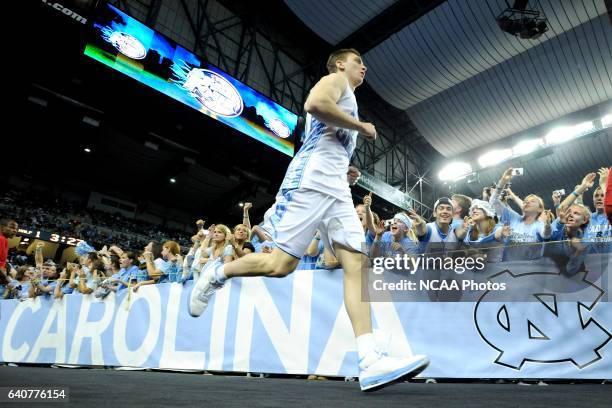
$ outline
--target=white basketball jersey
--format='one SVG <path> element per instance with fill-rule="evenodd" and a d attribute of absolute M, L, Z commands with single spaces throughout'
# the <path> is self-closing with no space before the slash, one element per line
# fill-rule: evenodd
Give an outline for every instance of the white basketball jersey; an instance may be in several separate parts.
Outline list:
<path fill-rule="evenodd" d="M 307 113 L 304 143 L 288 167 L 284 180 L 281 186 L 281 192 L 299 188 L 310 189 L 324 193 L 343 201 L 352 201 L 351 195 L 347 179 L 348 165 L 356 145 L 357 131 L 329 126 Z M 358 113 L 356 99 L 351 89 L 348 85 L 337 103 L 341 110 L 357 119 Z"/>

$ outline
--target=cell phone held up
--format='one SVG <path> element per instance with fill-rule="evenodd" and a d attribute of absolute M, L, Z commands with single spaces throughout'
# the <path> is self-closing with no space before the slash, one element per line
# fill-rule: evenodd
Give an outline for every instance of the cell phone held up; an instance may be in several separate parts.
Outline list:
<path fill-rule="evenodd" d="M 562 196 L 564 196 L 566 194 L 564 189 L 561 189 L 553 191 L 553 195 Z"/>
<path fill-rule="evenodd" d="M 513 168 L 511 174 L 514 176 L 522 176 L 524 173 L 524 169 L 522 168 Z"/>

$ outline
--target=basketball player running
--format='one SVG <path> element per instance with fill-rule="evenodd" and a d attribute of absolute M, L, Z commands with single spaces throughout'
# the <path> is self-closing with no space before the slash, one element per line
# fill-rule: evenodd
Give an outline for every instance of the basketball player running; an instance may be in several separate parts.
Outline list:
<path fill-rule="evenodd" d="M 426 356 L 390 357 L 377 349 L 372 331 L 370 303 L 361 299 L 361 267 L 367 260 L 361 252 L 363 229 L 354 208 L 347 178 L 347 169 L 355 146 L 358 132 L 372 141 L 377 137 L 374 124 L 359 121 L 354 89 L 363 83 L 366 68 L 359 53 L 353 49 L 342 49 L 331 54 L 327 63 L 328 73 L 312 89 L 306 101 L 306 137 L 303 145 L 290 164 L 279 192 L 271 220 L 276 248 L 269 254 L 257 253 L 248 255 L 229 263 L 209 263 L 194 284 L 189 301 L 189 314 L 199 316 L 204 312 L 212 295 L 228 278 L 255 276 L 283 277 L 294 271 L 318 228 L 326 248 L 333 251 L 344 271 L 344 301 L 356 338 L 359 357 L 359 378 L 362 391 L 372 391 L 418 374 L 429 364 Z"/>

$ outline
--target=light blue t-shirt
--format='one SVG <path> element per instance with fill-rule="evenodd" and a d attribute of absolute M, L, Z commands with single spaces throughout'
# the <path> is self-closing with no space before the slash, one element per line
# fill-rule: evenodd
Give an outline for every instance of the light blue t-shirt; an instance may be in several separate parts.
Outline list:
<path fill-rule="evenodd" d="M 451 223 L 451 227 L 454 229 L 460 228 L 463 224 L 463 219 L 457 218 L 453 218 L 453 219 Z"/>
<path fill-rule="evenodd" d="M 397 252 L 390 246 L 394 242 L 392 232 L 388 231 L 382 234 L 380 241 L 382 250 L 382 255 L 387 256 L 392 256 L 399 252 Z M 397 242 L 403 247 L 404 253 L 408 254 L 415 255 L 419 253 L 419 245 L 411 240 L 406 236 Z"/>
<path fill-rule="evenodd" d="M 84 271 L 86 278 L 86 287 L 92 290 L 96 289 L 100 281 L 101 281 L 100 278 L 94 279 L 91 270 L 86 266 L 82 266 L 82 270 Z M 78 288 L 78 284 L 80 281 L 80 276 L 77 274 L 75 277 L 74 282 L 76 286 L 76 288 Z"/>
<path fill-rule="evenodd" d="M 508 223 L 512 231 L 511 235 L 506 242 L 509 245 L 504 249 L 503 261 L 524 260 L 532 260 L 542 258 L 545 244 L 537 245 L 533 244 L 542 242 L 545 238 L 540 235 L 544 227 L 544 223 L 538 220 L 530 224 L 525 224 L 523 220 L 523 216 L 508 207 L 504 207 L 500 221 L 503 224 Z"/>
<path fill-rule="evenodd" d="M 366 245 L 368 248 L 371 247 L 372 243 L 374 242 L 375 236 L 370 230 L 366 230 L 365 235 L 365 241 Z"/>
<path fill-rule="evenodd" d="M 499 242 L 495 238 L 495 234 L 497 230 L 504 226 L 500 224 L 496 224 L 490 233 L 486 235 L 481 233 L 478 236 L 476 240 L 471 240 L 471 235 L 473 227 L 471 226 L 468 227 L 467 233 L 463 241 L 465 244 L 469 245 L 477 243 L 482 244 L 488 243 Z"/>
<path fill-rule="evenodd" d="M 551 231 L 552 229 L 550 241 L 562 241 L 569 240 L 565 227 L 565 224 L 561 222 L 560 218 L 556 218 L 551 225 Z M 581 238 L 582 241 L 588 241 L 586 234 L 586 230 L 583 232 L 581 229 L 576 232 L 576 237 Z"/>
<path fill-rule="evenodd" d="M 53 281 L 49 283 L 47 279 L 41 279 L 41 285 L 46 287 L 51 288 L 51 292 L 45 293 L 44 295 L 48 296 L 52 296 L 54 293 L 56 286 L 61 283 L 58 281 Z M 66 294 L 68 294 L 73 293 L 74 289 L 68 284 L 68 281 L 64 281 L 66 282 L 61 286 L 61 293 Z"/>
<path fill-rule="evenodd" d="M 539 219 L 530 224 L 525 224 L 523 221 L 523 216 L 508 207 L 505 207 L 500 220 L 503 225 L 507 221 L 512 231 L 512 232 L 508 240 L 513 243 L 524 243 L 541 242 L 542 240 L 539 234 L 543 229 L 544 225 Z"/>
<path fill-rule="evenodd" d="M 44 278 L 40 280 L 40 285 L 44 287 L 50 288 L 52 290 L 49 292 L 43 294 L 46 296 L 52 296 L 58 283 L 60 283 L 56 280 L 49 282 L 48 278 Z M 68 294 L 73 292 L 73 288 L 70 287 L 67 281 L 66 282 L 61 288 L 61 292 L 64 294 Z"/>
<path fill-rule="evenodd" d="M 224 249 L 222 254 L 218 257 L 213 259 L 213 247 L 210 247 L 206 248 L 206 257 L 211 259 L 209 260 L 216 260 L 218 259 L 223 260 L 224 257 L 226 257 L 234 255 L 234 251 L 232 245 L 226 245 Z"/>
<path fill-rule="evenodd" d="M 600 213 L 596 212 L 591 214 L 590 222 L 587 226 L 584 237 L 584 241 L 612 242 L 612 226 L 608 221 L 607 217 L 605 213 Z"/>
<path fill-rule="evenodd" d="M 262 252 L 262 243 L 260 240 L 258 235 L 254 233 L 250 241 L 254 248 L 256 253 L 258 253 Z"/>
<path fill-rule="evenodd" d="M 146 280 L 147 276 L 146 271 L 141 272 L 137 266 L 133 265 L 128 268 L 122 268 L 116 273 L 111 276 L 112 280 L 113 279 L 119 280 L 126 283 L 132 280 L 136 280 L 138 282 Z M 119 284 L 118 289 L 122 289 L 128 286 L 124 284 Z"/>
<path fill-rule="evenodd" d="M 159 269 L 164 275 L 160 277 L 158 283 L 171 282 L 180 282 L 182 278 L 182 266 L 177 262 L 165 261 L 165 264 Z"/>
<path fill-rule="evenodd" d="M 472 240 L 471 237 L 473 227 L 469 226 L 465 237 L 463 243 L 467 245 L 472 245 L 477 247 L 486 248 L 487 262 L 500 262 L 503 257 L 503 253 L 504 249 L 503 244 L 495 239 L 495 235 L 498 229 L 504 226 L 498 223 L 489 234 L 479 234 L 476 240 Z"/>
<path fill-rule="evenodd" d="M 73 293 L 74 289 L 66 282 L 63 286 L 62 284 L 61 290 L 62 294 L 69 294 Z M 54 285 L 54 289 L 55 291 L 55 287 Z"/>
<path fill-rule="evenodd" d="M 29 296 L 29 288 L 31 284 L 28 280 L 27 282 L 21 283 L 21 289 L 16 297 L 18 299 L 27 299 Z"/>
<path fill-rule="evenodd" d="M 560 241 L 566 239 L 565 234 L 565 229 L 564 231 L 565 224 L 562 223 L 559 218 L 556 218 L 551 224 L 551 234 L 550 241 Z"/>

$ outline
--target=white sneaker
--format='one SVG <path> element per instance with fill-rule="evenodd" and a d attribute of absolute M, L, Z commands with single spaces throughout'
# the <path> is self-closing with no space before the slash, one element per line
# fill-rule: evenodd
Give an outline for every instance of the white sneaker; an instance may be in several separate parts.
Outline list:
<path fill-rule="evenodd" d="M 368 392 L 377 390 L 397 382 L 399 382 L 415 376 L 424 370 L 429 364 L 429 359 L 423 355 L 416 355 L 408 357 L 390 357 L 384 354 L 377 353 L 377 357 L 373 361 L 362 368 L 360 363 L 360 370 L 359 379 L 361 390 Z"/>
<path fill-rule="evenodd" d="M 216 278 L 216 269 L 224 264 L 218 260 L 207 264 L 201 273 L 197 281 L 195 281 L 190 295 L 188 309 L 190 315 L 194 317 L 199 317 L 206 309 L 210 299 L 215 292 L 223 286 L 223 283 L 219 283 Z"/>

